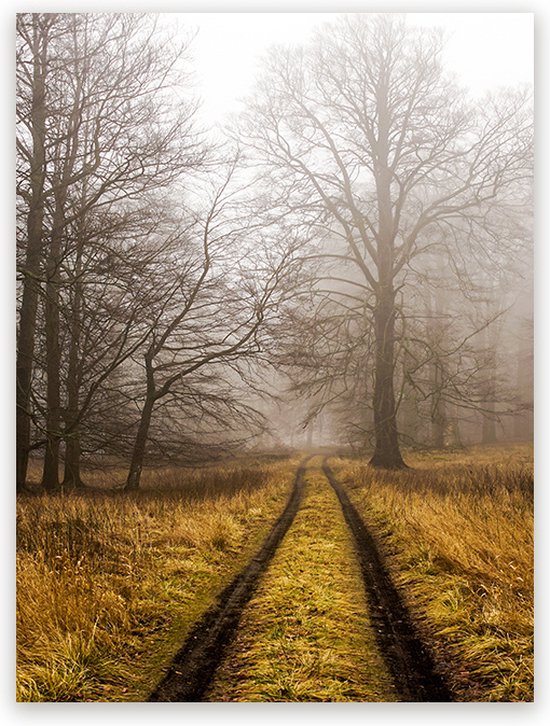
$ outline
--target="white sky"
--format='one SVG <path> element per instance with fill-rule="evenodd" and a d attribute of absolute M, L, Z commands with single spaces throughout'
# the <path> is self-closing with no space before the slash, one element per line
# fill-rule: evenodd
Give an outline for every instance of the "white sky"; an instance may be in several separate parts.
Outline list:
<path fill-rule="evenodd" d="M 238 111 L 240 105 L 238 99 L 250 92 L 262 53 L 273 43 L 299 43 L 307 39 L 315 25 L 334 19 L 335 13 L 184 13 L 178 14 L 178 22 L 200 28 L 194 43 L 194 53 L 199 93 L 203 100 L 203 117 L 209 122 L 223 121 L 225 113 Z M 448 37 L 445 53 L 446 66 L 458 75 L 458 80 L 477 94 L 499 86 L 533 82 L 533 13 L 408 13 L 407 20 L 412 23 L 443 27 Z"/>

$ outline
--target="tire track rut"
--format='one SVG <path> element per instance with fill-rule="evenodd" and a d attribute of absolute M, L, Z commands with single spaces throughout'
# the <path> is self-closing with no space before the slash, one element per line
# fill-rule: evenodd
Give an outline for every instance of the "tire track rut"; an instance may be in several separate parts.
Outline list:
<path fill-rule="evenodd" d="M 443 679 L 435 670 L 432 658 L 418 636 L 406 608 L 385 567 L 374 539 L 343 488 L 336 479 L 325 458 L 322 468 L 324 473 L 339 499 L 345 519 L 353 535 L 363 577 L 366 592 L 370 605 L 370 615 L 372 624 L 377 635 L 379 647 L 403 701 L 426 702 L 449 702 L 453 700 L 450 692 Z"/>
<path fill-rule="evenodd" d="M 352 533 L 370 609 L 369 614 L 378 645 L 402 701 L 419 702 L 451 702 L 453 698 L 443 678 L 436 672 L 432 658 L 417 634 L 406 608 L 384 564 L 375 541 L 341 484 L 337 480 L 327 462 L 328 457 L 323 460 L 322 470 L 337 496 L 347 525 Z M 257 554 L 221 593 L 216 604 L 205 613 L 190 632 L 166 674 L 149 698 L 150 702 L 198 702 L 202 700 L 229 644 L 234 638 L 243 610 L 254 594 L 259 580 L 268 566 L 297 513 L 303 496 L 305 470 L 311 455 L 303 460 L 297 470 L 291 494 L 284 509 Z"/>
<path fill-rule="evenodd" d="M 307 457 L 300 465 L 296 474 L 291 494 L 283 512 L 275 523 L 261 548 L 248 564 L 221 593 L 216 604 L 206 612 L 191 631 L 168 671 L 149 698 L 149 702 L 200 702 L 227 647 L 234 637 L 243 609 L 253 595 L 260 577 L 267 567 L 284 536 L 292 523 L 299 508 L 303 492 L 303 481 L 306 465 L 311 457 Z"/>

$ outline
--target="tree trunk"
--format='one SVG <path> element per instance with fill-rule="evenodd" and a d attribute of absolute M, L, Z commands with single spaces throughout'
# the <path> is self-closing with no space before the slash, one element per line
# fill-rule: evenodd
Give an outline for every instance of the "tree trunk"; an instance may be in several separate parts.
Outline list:
<path fill-rule="evenodd" d="M 80 378 L 81 368 L 79 362 L 80 328 L 81 318 L 82 295 L 83 291 L 81 279 L 82 265 L 82 244 L 78 244 L 75 266 L 75 281 L 73 285 L 74 291 L 71 309 L 70 336 L 67 377 L 67 405 L 65 413 L 65 460 L 63 486 L 70 488 L 79 488 L 83 486 L 80 471 L 80 458 L 81 454 L 80 441 L 79 410 Z"/>
<path fill-rule="evenodd" d="M 443 396 L 446 386 L 445 368 L 439 353 L 444 344 L 445 334 L 443 326 L 443 319 L 445 311 L 445 304 L 441 288 L 436 288 L 434 292 L 434 302 L 432 311 L 429 297 L 428 314 L 432 319 L 431 330 L 434 359 L 432 370 L 432 385 L 433 401 L 431 413 L 432 433 L 432 446 L 438 449 L 445 449 L 447 442 L 448 420 L 445 402 Z M 439 260 L 437 273 L 439 280 L 445 280 L 445 270 L 441 260 Z"/>
<path fill-rule="evenodd" d="M 456 448 L 462 448 L 462 440 L 460 426 L 460 413 L 459 408 L 456 404 L 453 408 L 453 413 L 451 417 L 450 427 L 451 435 L 451 445 Z"/>
<path fill-rule="evenodd" d="M 437 411 L 432 420 L 432 446 L 437 449 L 445 449 L 447 444 L 446 439 L 446 434 L 448 430 L 447 420 L 443 412 Z"/>
<path fill-rule="evenodd" d="M 403 443 L 410 446 L 418 443 L 421 438 L 419 428 L 419 418 L 418 405 L 416 393 L 413 387 L 410 383 L 410 371 L 412 363 L 410 354 L 405 353 L 403 364 L 403 396 L 400 408 L 400 438 Z"/>
<path fill-rule="evenodd" d="M 489 414 L 484 413 L 482 421 L 482 444 L 493 444 L 497 442 L 496 420 Z M 488 407 L 493 407 L 490 403 Z"/>
<path fill-rule="evenodd" d="M 438 449 L 443 449 L 446 445 L 446 433 L 448 429 L 448 424 L 445 403 L 441 396 L 443 382 L 441 362 L 435 361 L 433 371 L 433 381 L 435 398 L 432 409 L 431 422 L 432 420 L 432 445 Z"/>
<path fill-rule="evenodd" d="M 313 445 L 313 432 L 314 424 L 313 420 L 312 420 L 308 422 L 307 429 L 306 448 L 311 449 Z"/>
<path fill-rule="evenodd" d="M 53 292 L 49 290 L 46 306 L 46 313 L 47 391 L 46 437 L 47 439 L 42 480 L 42 485 L 49 490 L 53 490 L 59 487 L 59 453 L 61 438 L 60 374 L 59 325 L 59 313 L 56 293 L 53 300 L 48 298 Z"/>
<path fill-rule="evenodd" d="M 67 376 L 67 405 L 64 416 L 65 422 L 64 440 L 65 444 L 65 456 L 63 482 L 63 486 L 67 488 L 83 488 L 80 469 L 81 455 L 79 415 L 79 380 L 80 370 L 78 356 L 78 348 L 80 333 L 80 292 L 81 284 L 78 277 L 79 269 L 77 267 L 77 277 L 76 288 L 71 315 L 71 335 L 69 351 L 69 358 Z"/>
<path fill-rule="evenodd" d="M 146 446 L 155 400 L 153 395 L 148 394 L 143 408 L 133 451 L 128 475 L 125 487 L 126 491 L 139 489 L 140 480 L 145 454 Z"/>
<path fill-rule="evenodd" d="M 485 411 L 482 415 L 482 425 L 481 440 L 483 444 L 493 444 L 497 442 L 497 431 L 496 426 L 497 418 L 495 410 L 495 406 L 497 394 L 497 349 L 499 333 L 498 321 L 485 328 L 485 341 L 487 353 L 486 365 L 487 377 L 485 384 L 484 398 L 483 407 Z M 487 319 L 494 313 L 494 302 L 497 298 L 497 291 L 493 291 L 487 304 Z"/>
<path fill-rule="evenodd" d="M 81 454 L 80 443 L 80 436 L 77 429 L 65 440 L 65 459 L 64 466 L 63 487 L 70 489 L 73 488 L 82 488 L 84 485 L 81 478 L 80 465 Z"/>
<path fill-rule="evenodd" d="M 376 309 L 374 313 L 375 335 L 375 365 L 374 406 L 375 450 L 370 462 L 372 466 L 392 469 L 406 467 L 399 449 L 394 388 L 394 328 L 395 322 L 394 299 L 394 291 L 387 287 L 379 295 Z"/>
<path fill-rule="evenodd" d="M 62 415 L 61 406 L 61 354 L 60 343 L 61 265 L 66 224 L 66 208 L 73 172 L 78 155 L 80 123 L 82 110 L 81 103 L 81 94 L 82 82 L 78 66 L 73 69 L 76 86 L 72 107 L 68 113 L 65 143 L 61 142 L 56 150 L 57 154 L 54 160 L 54 171 L 53 186 L 55 205 L 53 214 L 51 238 L 48 260 L 48 272 L 46 298 L 46 340 L 47 362 L 47 445 L 45 458 L 43 483 L 46 488 L 56 488 L 59 484 L 58 472 L 59 468 L 59 447 L 62 439 L 61 426 Z M 76 16 L 73 16 L 73 43 L 77 44 L 76 29 Z M 79 456 L 80 447 L 70 446 L 72 456 Z M 71 334 L 79 322 L 78 318 L 76 323 L 71 319 Z M 77 274 L 76 284 L 80 285 Z"/>
<path fill-rule="evenodd" d="M 61 246 L 64 229 L 64 213 L 65 195 L 62 191 L 56 199 L 48 261 L 45 310 L 47 394 L 46 434 L 47 442 L 46 447 L 42 483 L 45 488 L 51 490 L 59 488 L 59 450 L 62 437 L 61 430 L 61 408 L 60 385 L 61 358 L 60 341 L 60 274 Z"/>
<path fill-rule="evenodd" d="M 45 83 L 48 31 L 39 27 L 38 15 L 33 14 L 33 80 L 30 124 L 32 136 L 32 156 L 30 164 L 30 196 L 27 223 L 27 244 L 17 346 L 16 377 L 16 483 L 18 491 L 25 486 L 27 473 L 30 442 L 31 415 L 30 408 L 31 386 L 33 365 L 37 309 L 40 286 L 39 280 L 42 249 L 42 233 L 44 210 L 45 158 L 45 122 L 46 118 Z"/>
<path fill-rule="evenodd" d="M 519 441 L 533 441 L 533 362 L 533 323 L 532 296 L 529 296 L 526 301 L 529 306 L 525 316 L 519 319 L 519 327 L 516 333 L 518 341 L 516 364 L 516 385 L 518 410 L 514 416 L 513 423 L 514 440 Z"/>
<path fill-rule="evenodd" d="M 496 416 L 495 412 L 496 390 L 497 386 L 496 381 L 496 354 L 494 345 L 490 343 L 488 366 L 488 376 L 486 384 L 484 406 L 486 413 L 482 413 L 482 444 L 493 444 L 497 442 Z"/>
<path fill-rule="evenodd" d="M 23 284 L 24 288 L 20 313 L 16 368 L 16 447 L 17 469 L 16 475 L 17 489 L 20 490 L 25 486 L 27 473 L 30 444 L 31 418 L 31 386 L 33 367 L 36 318 L 38 304 L 39 284 L 33 276 L 26 276 Z M 26 275 L 37 274 L 30 271 L 38 271 L 41 250 L 32 250 L 30 242 L 26 260 Z M 29 226 L 37 226 L 42 224 L 40 217 L 40 222 L 29 220 Z M 29 232 L 29 240 L 32 238 Z"/>
<path fill-rule="evenodd" d="M 376 307 L 374 313 L 375 345 L 375 380 L 373 402 L 375 437 L 375 450 L 370 462 L 372 466 L 392 469 L 405 467 L 399 447 L 394 386 L 395 295 L 394 284 L 395 269 L 394 264 L 395 226 L 394 211 L 392 201 L 392 172 L 388 164 L 390 141 L 391 116 L 387 78 L 383 78 L 376 91 L 376 106 L 378 113 L 378 137 L 376 145 L 376 163 L 375 172 L 378 212 L 377 257 L 378 283 L 376 291 Z"/>

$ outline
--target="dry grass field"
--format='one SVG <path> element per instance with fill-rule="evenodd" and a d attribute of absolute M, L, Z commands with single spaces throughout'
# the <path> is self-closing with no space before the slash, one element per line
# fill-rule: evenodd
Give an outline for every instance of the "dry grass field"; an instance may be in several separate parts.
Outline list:
<path fill-rule="evenodd" d="M 198 615 L 214 601 L 216 595 L 251 556 L 285 504 L 297 462 L 250 462 L 193 470 L 168 470 L 149 472 L 144 476 L 146 488 L 132 496 L 97 491 L 51 496 L 21 496 L 17 505 L 17 698 L 21 701 L 145 700 Z M 94 484 L 102 484 L 96 472 Z"/>
<path fill-rule="evenodd" d="M 255 553 L 286 504 L 299 458 L 274 461 L 246 460 L 192 470 L 166 469 L 144 472 L 144 489 L 131 495 L 100 488 L 116 480 L 116 471 L 103 481 L 98 471 L 91 479 L 97 489 L 51 496 L 41 494 L 20 496 L 17 506 L 17 698 L 21 701 L 117 701 L 146 699 L 198 618 Z M 376 538 L 385 561 L 419 631 L 457 701 L 529 701 L 533 699 L 533 467 L 531 447 L 478 447 L 464 452 L 407 453 L 410 469 L 392 472 L 372 469 L 364 459 L 330 458 L 331 467 Z M 214 700 L 393 700 L 397 698 L 375 644 L 353 544 L 336 498 L 320 470 L 321 456 L 307 466 L 305 495 L 297 515 L 245 612 L 237 636 L 211 685 L 209 697 Z"/>
<path fill-rule="evenodd" d="M 465 452 L 409 454 L 407 460 L 412 469 L 395 472 L 376 471 L 359 460 L 332 459 L 334 470 L 347 485 L 348 492 L 367 523 L 374 529 L 397 584 L 425 638 L 430 642 L 458 700 L 507 701 L 528 701 L 533 699 L 533 454 L 529 446 L 495 446 L 474 448 Z"/>

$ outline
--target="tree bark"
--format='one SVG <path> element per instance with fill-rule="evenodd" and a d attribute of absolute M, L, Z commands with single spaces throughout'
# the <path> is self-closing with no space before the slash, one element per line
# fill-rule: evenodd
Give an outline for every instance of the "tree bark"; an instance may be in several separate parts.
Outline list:
<path fill-rule="evenodd" d="M 81 313 L 83 292 L 81 279 L 82 267 L 82 244 L 79 239 L 76 252 L 75 271 L 75 281 L 73 285 L 73 295 L 71 311 L 67 377 L 67 404 L 65 412 L 65 430 L 64 434 L 65 446 L 65 459 L 63 485 L 69 488 L 79 488 L 83 486 L 80 470 L 80 459 L 81 455 L 79 415 L 80 381 L 81 367 L 79 361 L 79 355 L 81 320 Z"/>
<path fill-rule="evenodd" d="M 482 444 L 493 444 L 497 442 L 496 420 L 494 414 L 490 414 L 490 410 L 494 411 L 494 401 L 489 401 L 484 405 L 489 411 L 489 413 L 483 413 L 482 424 Z"/>
<path fill-rule="evenodd" d="M 44 462 L 42 485 L 50 491 L 59 488 L 59 453 L 62 436 L 61 431 L 61 406 L 60 383 L 61 361 L 60 338 L 60 268 L 62 237 L 64 232 L 64 208 L 66 196 L 61 189 L 56 198 L 48 261 L 45 310 L 47 392 L 46 433 L 47 441 Z"/>
<path fill-rule="evenodd" d="M 456 448 L 456 447 L 461 448 L 462 446 L 462 442 L 460 420 L 460 412 L 459 408 L 456 404 L 453 408 L 453 412 L 451 418 L 450 426 L 451 434 L 452 438 L 451 445 Z"/>
<path fill-rule="evenodd" d="M 435 399 L 432 408 L 431 420 L 432 424 L 432 445 L 438 449 L 443 449 L 446 445 L 446 436 L 448 425 L 445 403 L 441 396 L 443 384 L 443 373 L 442 366 L 439 360 L 436 360 L 433 366 L 433 382 Z"/>
<path fill-rule="evenodd" d="M 524 348 L 525 344 L 520 341 L 517 357 L 516 380 L 516 387 L 518 394 L 518 401 L 519 409 L 514 416 L 513 425 L 513 433 L 515 441 L 533 441 L 533 360 L 532 347 L 527 350 Z"/>
<path fill-rule="evenodd" d="M 52 285 L 48 283 L 48 297 L 46 301 L 46 345 L 47 363 L 46 367 L 47 375 L 46 449 L 45 451 L 42 484 L 47 490 L 53 490 L 59 487 L 59 453 L 61 438 L 60 372 L 59 325 L 58 293 L 52 291 Z"/>
<path fill-rule="evenodd" d="M 444 343 L 445 337 L 443 322 L 445 311 L 445 303 L 441 288 L 434 289 L 433 305 L 432 309 L 430 297 L 428 303 L 428 315 L 432 317 L 431 330 L 434 360 L 432 367 L 432 387 L 433 401 L 431 411 L 432 435 L 432 445 L 437 449 L 443 449 L 447 446 L 448 420 L 445 400 L 443 396 L 446 389 L 446 373 L 443 360 L 440 355 L 440 351 Z M 440 280 L 445 280 L 445 270 L 440 259 L 437 265 L 437 275 Z"/>
<path fill-rule="evenodd" d="M 76 87 L 71 109 L 67 119 L 66 138 L 62 136 L 56 149 L 53 178 L 54 206 L 47 270 L 46 303 L 45 310 L 46 314 L 47 394 L 46 434 L 47 442 L 44 465 L 43 484 L 47 489 L 56 489 L 59 485 L 59 451 L 62 438 L 61 381 L 60 317 L 61 295 L 61 264 L 63 253 L 66 249 L 66 226 L 67 202 L 79 146 L 81 99 L 80 92 L 82 85 L 78 67 L 74 67 Z M 72 319 L 71 324 L 72 332 L 79 322 Z M 73 23 L 73 39 L 76 45 L 76 28 Z M 72 447 L 74 456 L 80 449 Z M 81 285 L 77 274 L 75 285 Z"/>
<path fill-rule="evenodd" d="M 394 387 L 394 328 L 395 324 L 394 293 L 390 287 L 381 290 L 374 315 L 375 339 L 375 374 L 374 399 L 375 450 L 370 462 L 372 466 L 392 469 L 405 467 L 399 448 Z"/>
<path fill-rule="evenodd" d="M 77 429 L 65 441 L 65 457 L 64 466 L 63 487 L 68 489 L 85 487 L 81 478 L 80 463 L 81 459 L 80 436 Z"/>
<path fill-rule="evenodd" d="M 307 427 L 306 448 L 311 449 L 313 445 L 313 434 L 314 422 L 313 420 L 308 423 Z"/>
<path fill-rule="evenodd" d="M 376 92 L 376 104 L 378 112 L 378 139 L 375 151 L 375 176 L 378 211 L 377 259 L 378 283 L 375 290 L 376 302 L 374 314 L 375 348 L 375 380 L 373 402 L 375 437 L 375 450 L 370 462 L 372 466 L 391 469 L 406 467 L 400 452 L 398 435 L 394 386 L 395 308 L 395 262 L 394 258 L 395 226 L 391 192 L 392 174 L 388 166 L 390 118 L 389 107 L 389 91 L 386 78 L 382 78 Z"/>
<path fill-rule="evenodd" d="M 410 382 L 410 370 L 412 366 L 411 355 L 405 351 L 403 362 L 403 396 L 401 404 L 399 408 L 400 414 L 400 425 L 399 430 L 401 441 L 407 445 L 413 445 L 421 441 L 421 436 L 417 397 L 414 389 Z"/>
<path fill-rule="evenodd" d="M 65 452 L 63 486 L 67 488 L 79 488 L 83 487 L 80 468 L 81 460 L 80 427 L 78 419 L 79 415 L 79 380 L 78 353 L 77 349 L 78 339 L 71 338 L 69 357 L 67 388 L 67 407 L 65 413 L 65 430 L 64 434 Z M 73 331 L 78 337 L 78 331 L 74 330 L 75 323 L 78 318 L 76 306 L 73 311 Z"/>
<path fill-rule="evenodd" d="M 497 432 L 496 423 L 495 404 L 497 393 L 496 369 L 497 365 L 496 347 L 497 343 L 495 330 L 486 329 L 486 339 L 488 351 L 487 370 L 487 378 L 485 390 L 485 395 L 484 408 L 486 412 L 482 414 L 482 444 L 493 444 L 497 442 Z"/>
<path fill-rule="evenodd" d="M 133 451 L 125 488 L 126 491 L 136 490 L 139 488 L 147 441 L 155 400 L 154 395 L 148 394 L 142 411 Z"/>
<path fill-rule="evenodd" d="M 42 233 L 44 212 L 45 158 L 45 138 L 46 104 L 45 99 L 48 38 L 48 27 L 40 27 L 39 14 L 33 14 L 33 70 L 31 112 L 32 151 L 30 165 L 30 184 L 29 207 L 27 222 L 27 244 L 19 324 L 16 369 L 16 486 L 19 491 L 25 486 L 30 445 L 31 418 L 30 403 L 35 341 L 36 319 L 40 286 L 40 268 L 42 249 Z"/>

